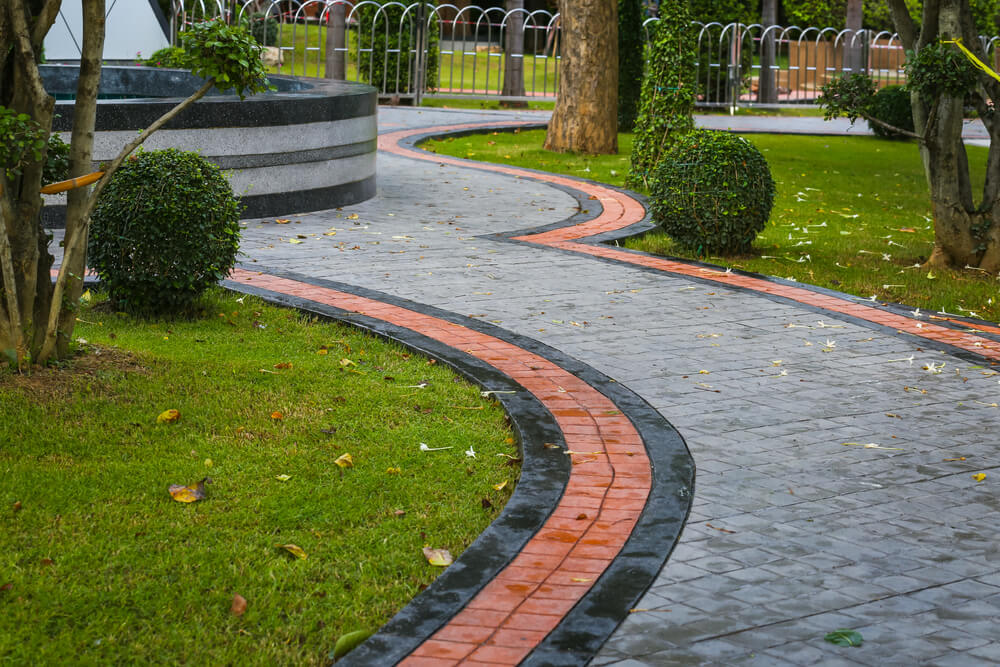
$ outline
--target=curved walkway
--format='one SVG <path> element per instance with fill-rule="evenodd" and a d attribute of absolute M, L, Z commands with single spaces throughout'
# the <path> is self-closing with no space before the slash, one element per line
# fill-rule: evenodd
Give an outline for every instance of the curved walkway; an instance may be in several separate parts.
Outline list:
<path fill-rule="evenodd" d="M 997 428 L 1000 424 L 1000 374 L 991 367 L 1000 354 L 1000 330 L 984 324 L 920 316 L 821 289 L 649 256 L 595 243 L 642 227 L 643 210 L 627 193 L 593 183 L 417 153 L 408 144 L 434 127 L 470 124 L 538 123 L 545 114 L 384 109 L 380 110 L 379 196 L 358 206 L 294 217 L 290 224 L 252 221 L 243 234 L 244 270 L 233 279 L 347 312 L 344 317 L 383 321 L 418 332 L 504 371 L 548 405 L 571 450 L 602 453 L 575 456 L 563 502 L 510 565 L 496 564 L 494 579 L 458 617 L 433 625 L 439 636 L 404 654 L 404 664 L 583 664 L 628 666 L 718 664 L 805 665 L 960 665 L 1000 663 L 1000 572 Z M 651 406 L 681 433 L 697 467 L 691 512 L 670 558 L 640 600 L 623 609 L 624 594 L 602 608 L 618 610 L 600 619 L 602 594 L 627 582 L 633 555 L 665 559 L 672 543 L 669 526 L 658 543 L 642 543 L 636 503 L 607 504 L 615 484 L 634 502 L 667 477 L 683 493 L 683 464 L 658 462 L 655 453 L 671 439 L 668 428 L 651 437 L 642 423 L 613 414 L 627 404 L 640 412 Z M 833 647 L 822 636 L 839 628 L 854 628 L 866 639 L 861 648 Z M 626 617 L 601 647 L 577 612 L 584 607 L 608 629 Z M 543 541 L 565 531 L 569 549 L 555 555 Z M 636 459 L 634 428 L 643 436 L 652 464 Z M 385 664 L 371 654 L 359 653 L 355 664 Z M 603 530 L 619 520 L 633 532 Z M 585 544 L 595 526 L 603 541 Z M 669 502 L 657 496 L 646 510 Z"/>

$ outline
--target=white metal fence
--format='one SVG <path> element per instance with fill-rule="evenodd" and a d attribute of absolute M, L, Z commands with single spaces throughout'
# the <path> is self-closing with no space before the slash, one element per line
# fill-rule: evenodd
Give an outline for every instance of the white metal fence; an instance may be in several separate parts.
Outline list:
<path fill-rule="evenodd" d="M 302 76 L 338 78 L 372 83 L 387 97 L 419 100 L 423 97 L 469 97 L 519 101 L 555 98 L 558 87 L 561 31 L 559 14 L 444 4 L 333 0 L 174 0 L 171 14 L 172 44 L 191 21 L 214 17 L 247 23 L 268 49 L 272 72 Z M 761 106 L 814 105 L 824 83 L 844 72 L 861 71 L 869 73 L 879 86 L 905 83 L 905 54 L 897 36 L 887 32 L 839 30 L 828 28 L 710 23 L 697 23 L 698 106 Z M 981 39 L 990 62 L 997 63 L 997 36 Z M 658 19 L 648 19 L 643 28 L 647 45 Z"/>

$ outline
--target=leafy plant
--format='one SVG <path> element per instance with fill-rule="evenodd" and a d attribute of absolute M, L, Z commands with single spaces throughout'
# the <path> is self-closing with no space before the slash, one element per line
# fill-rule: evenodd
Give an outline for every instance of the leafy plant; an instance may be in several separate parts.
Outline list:
<path fill-rule="evenodd" d="M 41 159 L 46 145 L 45 135 L 42 129 L 28 114 L 20 113 L 0 105 L 0 166 L 13 176 L 19 174 L 22 167 L 30 160 L 36 161 Z"/>
<path fill-rule="evenodd" d="M 223 91 L 233 89 L 243 100 L 246 95 L 269 89 L 265 71 L 260 58 L 261 46 L 256 43 L 247 28 L 237 25 L 228 25 L 219 19 L 191 24 L 181 35 L 184 50 L 187 54 L 192 73 L 205 79 L 214 79 L 215 87 Z"/>
<path fill-rule="evenodd" d="M 142 62 L 146 66 L 153 67 L 183 69 L 189 67 L 187 55 L 182 47 L 173 46 L 169 46 L 162 49 L 157 50 L 147 59 Z"/>
<path fill-rule="evenodd" d="M 660 161 L 663 154 L 677 138 L 691 131 L 694 126 L 692 117 L 696 93 L 695 41 L 697 28 L 692 25 L 686 2 L 672 2 L 661 5 L 661 20 L 657 26 L 647 73 L 643 82 L 639 117 L 636 123 L 630 173 L 626 182 L 631 187 L 646 187 L 650 175 Z"/>
<path fill-rule="evenodd" d="M 407 92 L 415 88 L 414 75 L 418 34 L 416 9 L 412 8 L 407 12 L 404 6 L 394 3 L 384 5 L 359 4 L 355 10 L 359 28 L 358 34 L 361 57 L 358 67 L 361 78 L 385 93 Z M 426 26 L 427 51 L 425 85 L 429 90 L 437 80 L 439 63 L 439 34 L 437 18 L 433 16 Z"/>
<path fill-rule="evenodd" d="M 642 85 L 644 66 L 644 45 L 642 37 L 642 8 L 639 0 L 618 0 L 618 65 L 619 69 L 618 90 L 618 131 L 630 132 L 634 128 L 637 117 Z"/>
<path fill-rule="evenodd" d="M 905 69 L 909 87 L 913 88 L 928 100 L 933 100 L 943 94 L 956 97 L 963 97 L 977 86 L 977 73 L 975 68 L 961 51 L 948 44 L 936 43 L 922 47 L 915 55 L 913 51 L 908 51 Z"/>
<path fill-rule="evenodd" d="M 68 179 L 69 167 L 69 158 L 70 148 L 69 144 L 65 143 L 58 134 L 53 133 L 49 135 L 46 156 L 46 161 L 43 168 L 42 181 L 44 185 Z"/>
<path fill-rule="evenodd" d="M 132 312 L 161 313 L 188 306 L 206 289 L 228 274 L 234 265 L 239 243 L 239 203 L 219 168 L 194 153 L 169 149 L 135 154 L 119 169 L 101 195 L 94 210 L 88 251 L 90 264 L 107 287 L 115 306 Z"/>
<path fill-rule="evenodd" d="M 748 251 L 756 236 L 764 227 L 770 215 L 775 193 L 775 186 L 766 160 L 753 145 L 741 137 L 725 132 L 706 130 L 696 130 L 679 138 L 656 168 L 650 182 L 652 219 L 683 248 L 702 255 L 713 254 L 733 255 Z"/>
<path fill-rule="evenodd" d="M 249 22 L 251 33 L 254 39 L 258 44 L 266 46 L 278 46 L 278 20 L 272 15 L 266 15 L 261 12 L 254 12 L 249 18 Z"/>
<path fill-rule="evenodd" d="M 871 99 L 869 112 L 872 117 L 882 121 L 885 125 L 869 121 L 869 127 L 876 135 L 886 138 L 895 139 L 906 138 L 906 135 L 886 127 L 887 125 L 904 129 L 911 133 L 915 131 L 913 120 L 910 93 L 902 86 L 888 86 L 879 90 Z"/>

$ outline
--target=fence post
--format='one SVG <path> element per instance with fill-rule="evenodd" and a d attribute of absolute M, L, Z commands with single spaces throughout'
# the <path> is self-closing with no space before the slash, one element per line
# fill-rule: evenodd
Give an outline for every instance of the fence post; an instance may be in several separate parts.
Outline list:
<path fill-rule="evenodd" d="M 425 3 L 421 0 L 417 6 L 416 55 L 414 76 L 412 78 L 416 88 L 415 92 L 414 103 L 417 107 L 421 105 L 423 96 L 426 73 L 426 55 L 425 51 L 426 35 L 426 10 Z"/>

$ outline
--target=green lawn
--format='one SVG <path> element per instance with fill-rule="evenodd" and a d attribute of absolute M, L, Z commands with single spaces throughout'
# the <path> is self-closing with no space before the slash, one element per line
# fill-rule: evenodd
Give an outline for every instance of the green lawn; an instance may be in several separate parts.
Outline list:
<path fill-rule="evenodd" d="M 927 185 L 916 145 L 864 136 L 828 137 L 754 134 L 746 137 L 764 153 L 777 185 L 777 195 L 768 226 L 757 239 L 753 256 L 731 258 L 717 257 L 699 258 L 724 266 L 811 283 L 865 297 L 907 304 L 922 309 L 1000 320 L 997 277 L 973 270 L 929 271 L 920 267 L 932 249 L 933 234 Z M 588 178 L 621 186 L 627 173 L 632 135 L 619 135 L 619 156 L 589 156 L 552 153 L 542 150 L 543 130 L 455 138 L 424 144 L 430 150 L 466 158 L 510 164 Z M 626 247 L 667 255 L 696 258 L 677 249 L 665 234 L 656 232 L 625 242 Z M 968 147 L 977 189 L 981 191 L 987 148 Z"/>
<path fill-rule="evenodd" d="M 100 307 L 82 311 L 75 333 L 85 354 L 62 367 L 19 377 L 0 370 L 0 465 L 3 471 L 0 501 L 0 662 L 7 664 L 185 664 L 321 664 L 342 633 L 379 627 L 440 572 L 423 558 L 422 547 L 446 548 L 457 556 L 497 514 L 518 475 L 505 455 L 517 454 L 502 410 L 444 367 L 344 326 L 306 322 L 294 312 L 267 306 L 255 299 L 216 291 L 207 300 L 208 320 L 143 323 Z M 192 504 L 177 503 L 168 493 L 169 484 L 192 484 L 208 475 L 207 498 Z M 177 423 L 157 423 L 157 416 L 168 408 L 181 411 Z M 245 615 L 229 611 L 236 593 L 248 601 Z M 309 556 L 304 561 L 275 545 L 296 544 Z M 349 453 L 354 467 L 342 469 L 334 462 Z M 422 453 L 420 443 L 452 449 Z"/>

